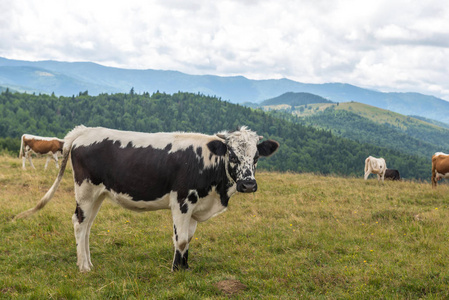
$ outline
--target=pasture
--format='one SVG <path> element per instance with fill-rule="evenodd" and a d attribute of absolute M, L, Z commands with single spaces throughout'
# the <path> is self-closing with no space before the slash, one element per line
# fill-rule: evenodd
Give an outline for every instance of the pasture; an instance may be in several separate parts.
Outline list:
<path fill-rule="evenodd" d="M 253 194 L 238 194 L 231 199 L 228 211 L 204 223 L 200 223 L 190 246 L 189 257 L 190 270 L 172 273 L 170 269 L 173 256 L 171 213 L 167 210 L 137 214 L 105 201 L 92 228 L 90 241 L 93 269 L 90 273 L 80 273 L 76 265 L 76 251 L 71 218 L 75 208 L 71 168 L 67 169 L 63 180 L 52 201 L 42 210 L 31 218 L 12 222 L 13 216 L 35 205 L 53 183 L 57 173 L 53 165 L 44 171 L 44 159 L 34 159 L 37 170 L 22 170 L 20 159 L 0 155 L 0 298 L 47 299 L 224 299 L 230 297 L 240 299 L 294 299 L 298 298 L 347 299 L 435 299 L 449 298 L 449 185 L 440 185 L 434 190 L 428 182 L 392 182 L 378 183 L 374 175 L 367 181 L 363 180 L 363 162 L 360 162 L 360 177 L 348 178 L 302 174 L 257 172 L 259 190 Z"/>

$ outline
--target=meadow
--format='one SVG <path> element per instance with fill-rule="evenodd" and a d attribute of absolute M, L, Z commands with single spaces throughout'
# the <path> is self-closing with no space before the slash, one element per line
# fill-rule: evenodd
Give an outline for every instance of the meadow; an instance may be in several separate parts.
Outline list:
<path fill-rule="evenodd" d="M 68 167 L 62 183 L 51 202 L 32 218 L 11 222 L 14 215 L 35 205 L 53 183 L 57 173 L 53 163 L 43 171 L 44 159 L 34 159 L 37 170 L 22 170 L 20 159 L 4 155 L 0 157 L 0 299 L 224 299 L 228 298 L 239 299 L 434 299 L 449 298 L 449 186 L 444 184 L 433 190 L 428 182 L 407 181 L 378 183 L 372 174 L 367 182 L 363 180 L 363 161 L 360 167 L 360 177 L 340 177 L 303 174 L 257 172 L 259 190 L 253 194 L 238 194 L 232 198 L 226 212 L 204 223 L 200 223 L 190 245 L 189 258 L 190 270 L 172 273 L 170 269 L 173 256 L 171 211 L 135 213 L 105 201 L 92 228 L 90 241 L 93 270 L 88 273 L 80 273 L 76 265 L 76 251 L 71 218 L 75 209 L 72 172 Z"/>

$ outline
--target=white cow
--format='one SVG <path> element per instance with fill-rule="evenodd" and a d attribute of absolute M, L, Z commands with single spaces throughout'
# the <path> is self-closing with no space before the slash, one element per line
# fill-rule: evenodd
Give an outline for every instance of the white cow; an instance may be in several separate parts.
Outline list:
<path fill-rule="evenodd" d="M 384 159 L 385 158 L 377 158 L 370 156 L 365 160 L 365 173 L 364 178 L 366 181 L 371 173 L 376 174 L 377 174 L 379 182 L 381 178 L 383 182 L 384 181 L 386 169 L 387 169 L 386 163 Z"/>

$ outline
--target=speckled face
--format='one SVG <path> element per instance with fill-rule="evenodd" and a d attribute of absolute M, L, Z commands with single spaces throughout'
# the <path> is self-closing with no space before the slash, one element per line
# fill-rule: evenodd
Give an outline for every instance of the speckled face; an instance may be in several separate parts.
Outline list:
<path fill-rule="evenodd" d="M 236 131 L 226 134 L 226 144 L 228 148 L 227 156 L 228 162 L 228 171 L 229 175 L 237 184 L 237 190 L 240 192 L 255 192 L 257 189 L 256 181 L 254 176 L 258 158 L 259 156 L 259 152 L 257 146 L 259 140 L 259 136 L 254 132 L 247 130 L 244 126 L 238 131 Z"/>

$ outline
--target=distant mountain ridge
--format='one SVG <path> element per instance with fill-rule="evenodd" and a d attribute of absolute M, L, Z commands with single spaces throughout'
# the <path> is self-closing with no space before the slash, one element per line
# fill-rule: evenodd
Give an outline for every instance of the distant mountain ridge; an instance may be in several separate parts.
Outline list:
<path fill-rule="evenodd" d="M 87 90 L 91 96 L 103 93 L 110 93 L 129 92 L 132 87 L 137 93 L 161 91 L 171 94 L 181 91 L 215 96 L 233 103 L 258 102 L 276 97 L 288 92 L 296 92 L 311 93 L 335 102 L 345 102 L 354 101 L 367 104 L 407 115 L 416 115 L 449 124 L 449 102 L 435 97 L 416 93 L 387 93 L 366 89 L 343 83 L 306 84 L 287 79 L 250 80 L 242 76 L 225 77 L 208 75 L 189 75 L 177 71 L 147 70 L 133 70 L 108 67 L 93 63 L 87 62 L 28 61 L 12 60 L 0 57 L 0 86 L 11 88 L 18 91 L 32 92 L 71 96 Z"/>
<path fill-rule="evenodd" d="M 301 92 L 297 93 L 291 92 L 287 92 L 277 97 L 265 100 L 260 103 L 260 106 L 275 105 L 284 104 L 294 106 L 304 105 L 308 104 L 317 103 L 333 103 L 333 102 L 322 97 L 314 94 Z"/>

